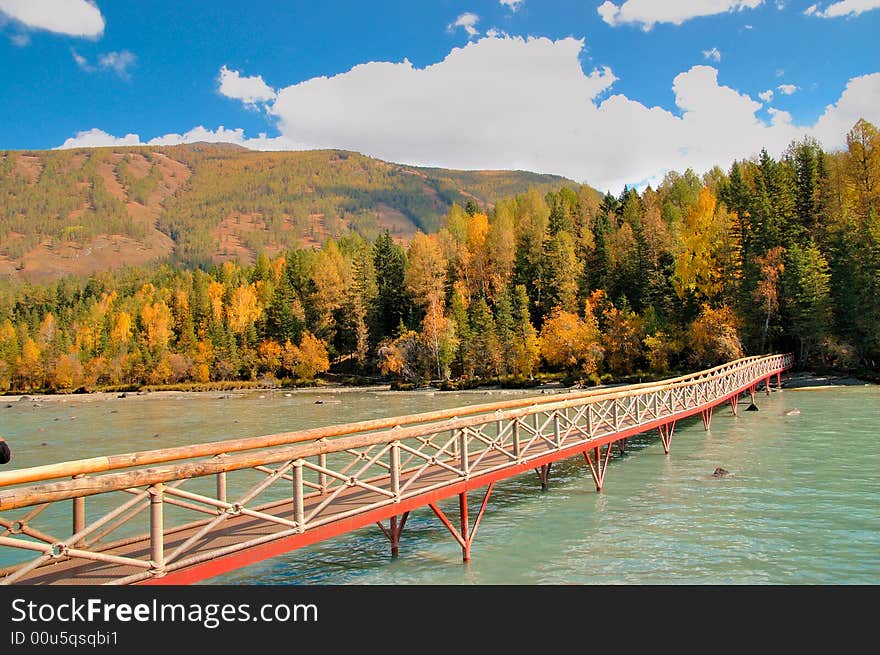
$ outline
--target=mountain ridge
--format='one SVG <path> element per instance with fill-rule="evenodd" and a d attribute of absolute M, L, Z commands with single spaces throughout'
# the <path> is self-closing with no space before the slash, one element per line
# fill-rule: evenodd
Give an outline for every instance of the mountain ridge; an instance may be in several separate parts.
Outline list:
<path fill-rule="evenodd" d="M 418 231 L 435 231 L 453 203 L 463 205 L 469 200 L 488 211 L 497 199 L 522 193 L 532 186 L 543 193 L 565 186 L 576 188 L 581 185 L 564 177 L 517 170 L 459 170 L 397 164 L 346 150 L 256 151 L 230 144 L 198 143 L 173 146 L 135 146 L 32 151 L 20 150 L 0 151 L 0 276 L 39 280 L 167 260 L 188 266 L 216 264 L 233 258 L 251 264 L 258 252 L 275 253 L 291 247 L 317 245 L 353 229 L 369 239 L 387 229 L 398 241 L 406 241 Z"/>

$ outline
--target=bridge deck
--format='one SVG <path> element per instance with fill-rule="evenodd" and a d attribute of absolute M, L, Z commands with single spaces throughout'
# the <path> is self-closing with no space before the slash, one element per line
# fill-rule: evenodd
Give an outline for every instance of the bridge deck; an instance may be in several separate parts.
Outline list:
<path fill-rule="evenodd" d="M 140 572 L 136 567 L 99 562 L 71 559 L 39 568 L 20 581 L 26 584 L 104 584 Z M 277 525 L 252 517 L 242 515 L 226 520 L 222 528 L 211 532 L 202 539 L 196 551 L 206 552 L 277 532 Z M 336 514 L 369 507 L 384 498 L 378 492 L 351 486 L 318 515 L 331 517 Z M 414 481 L 411 488 L 414 492 L 448 482 L 451 487 L 455 481 L 455 473 L 442 469 L 431 471 Z M 137 542 L 105 551 L 112 554 L 138 558 L 149 557 L 150 549 L 149 535 Z M 294 520 L 291 501 L 262 505 L 259 511 L 290 520 Z M 170 551 L 197 532 L 198 526 L 165 535 L 165 547 Z M 479 479 L 480 473 L 496 467 L 506 459 L 501 453 L 487 455 L 472 471 L 474 478 Z M 367 526 L 379 519 L 372 516 L 388 517 L 389 511 L 366 511 L 367 519 L 361 521 Z M 415 497 L 417 506 L 425 506 L 439 495 L 435 492 Z M 310 496 L 305 499 L 306 512 L 320 504 L 322 496 Z M 309 529 L 304 533 L 305 541 L 323 530 L 319 527 Z M 456 496 L 457 491 L 445 492 L 441 490 L 440 497 Z M 387 486 L 388 478 L 376 481 L 377 486 Z M 401 479 L 402 484 L 415 472 L 411 471 Z M 390 514 L 398 514 L 399 509 Z"/>

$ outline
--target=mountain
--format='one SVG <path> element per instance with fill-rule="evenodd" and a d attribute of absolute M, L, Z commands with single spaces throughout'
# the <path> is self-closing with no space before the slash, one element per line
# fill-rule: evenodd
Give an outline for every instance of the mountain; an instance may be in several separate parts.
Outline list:
<path fill-rule="evenodd" d="M 291 247 L 316 245 L 352 229 L 371 239 L 386 228 L 398 240 L 405 241 L 419 230 L 435 231 L 453 203 L 464 205 L 469 199 L 487 210 L 496 199 L 514 195 L 534 186 L 540 193 L 578 184 L 565 178 L 519 171 L 460 171 L 393 164 L 348 151 L 258 152 L 225 144 L 200 143 L 165 147 L 129 147 L 50 151 L 0 151 L 0 276 L 38 280 L 166 260 L 186 265 L 205 265 L 235 258 L 251 264 L 260 250 L 272 254 Z"/>

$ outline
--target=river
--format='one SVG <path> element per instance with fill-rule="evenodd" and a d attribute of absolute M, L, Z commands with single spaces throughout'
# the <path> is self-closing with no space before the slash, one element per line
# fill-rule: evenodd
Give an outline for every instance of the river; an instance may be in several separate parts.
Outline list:
<path fill-rule="evenodd" d="M 733 416 L 729 407 L 718 407 L 709 433 L 696 418 L 678 424 L 669 457 L 655 434 L 633 438 L 625 456 L 614 451 L 602 494 L 597 493 L 583 459 L 554 464 L 549 490 L 543 493 L 533 473 L 497 483 L 467 565 L 461 563 L 460 548 L 427 507 L 413 512 L 402 535 L 399 558 L 391 559 L 388 544 L 377 527 L 367 528 L 207 581 L 222 584 L 871 584 L 880 583 L 880 439 L 880 386 L 797 387 L 757 397 L 759 411 Z M 14 459 L 6 468 L 267 433 L 507 399 L 528 391 L 400 392 L 369 390 L 278 390 L 241 393 L 159 394 L 0 399 L 0 432 L 13 447 Z M 722 479 L 711 476 L 717 466 L 733 474 Z M 70 515 L 61 513 L 56 520 L 68 526 Z M 0 565 L 10 562 L 0 551 Z"/>

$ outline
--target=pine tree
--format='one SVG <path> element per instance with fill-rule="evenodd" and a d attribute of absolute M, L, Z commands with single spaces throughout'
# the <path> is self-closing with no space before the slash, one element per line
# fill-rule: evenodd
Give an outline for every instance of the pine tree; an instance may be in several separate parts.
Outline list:
<path fill-rule="evenodd" d="M 787 250 L 783 283 L 786 296 L 785 310 L 790 323 L 790 334 L 798 341 L 800 348 L 800 359 L 804 360 L 814 351 L 822 339 L 828 336 L 831 323 L 830 284 L 830 276 L 827 262 L 814 243 L 810 242 L 806 249 L 796 244 Z"/>
<path fill-rule="evenodd" d="M 406 265 L 405 253 L 402 247 L 395 243 L 387 230 L 375 240 L 373 248 L 373 257 L 377 286 L 376 300 L 370 322 L 374 341 L 378 342 L 384 337 L 392 334 L 402 321 L 405 325 L 410 319 L 410 306 L 405 287 Z"/>

